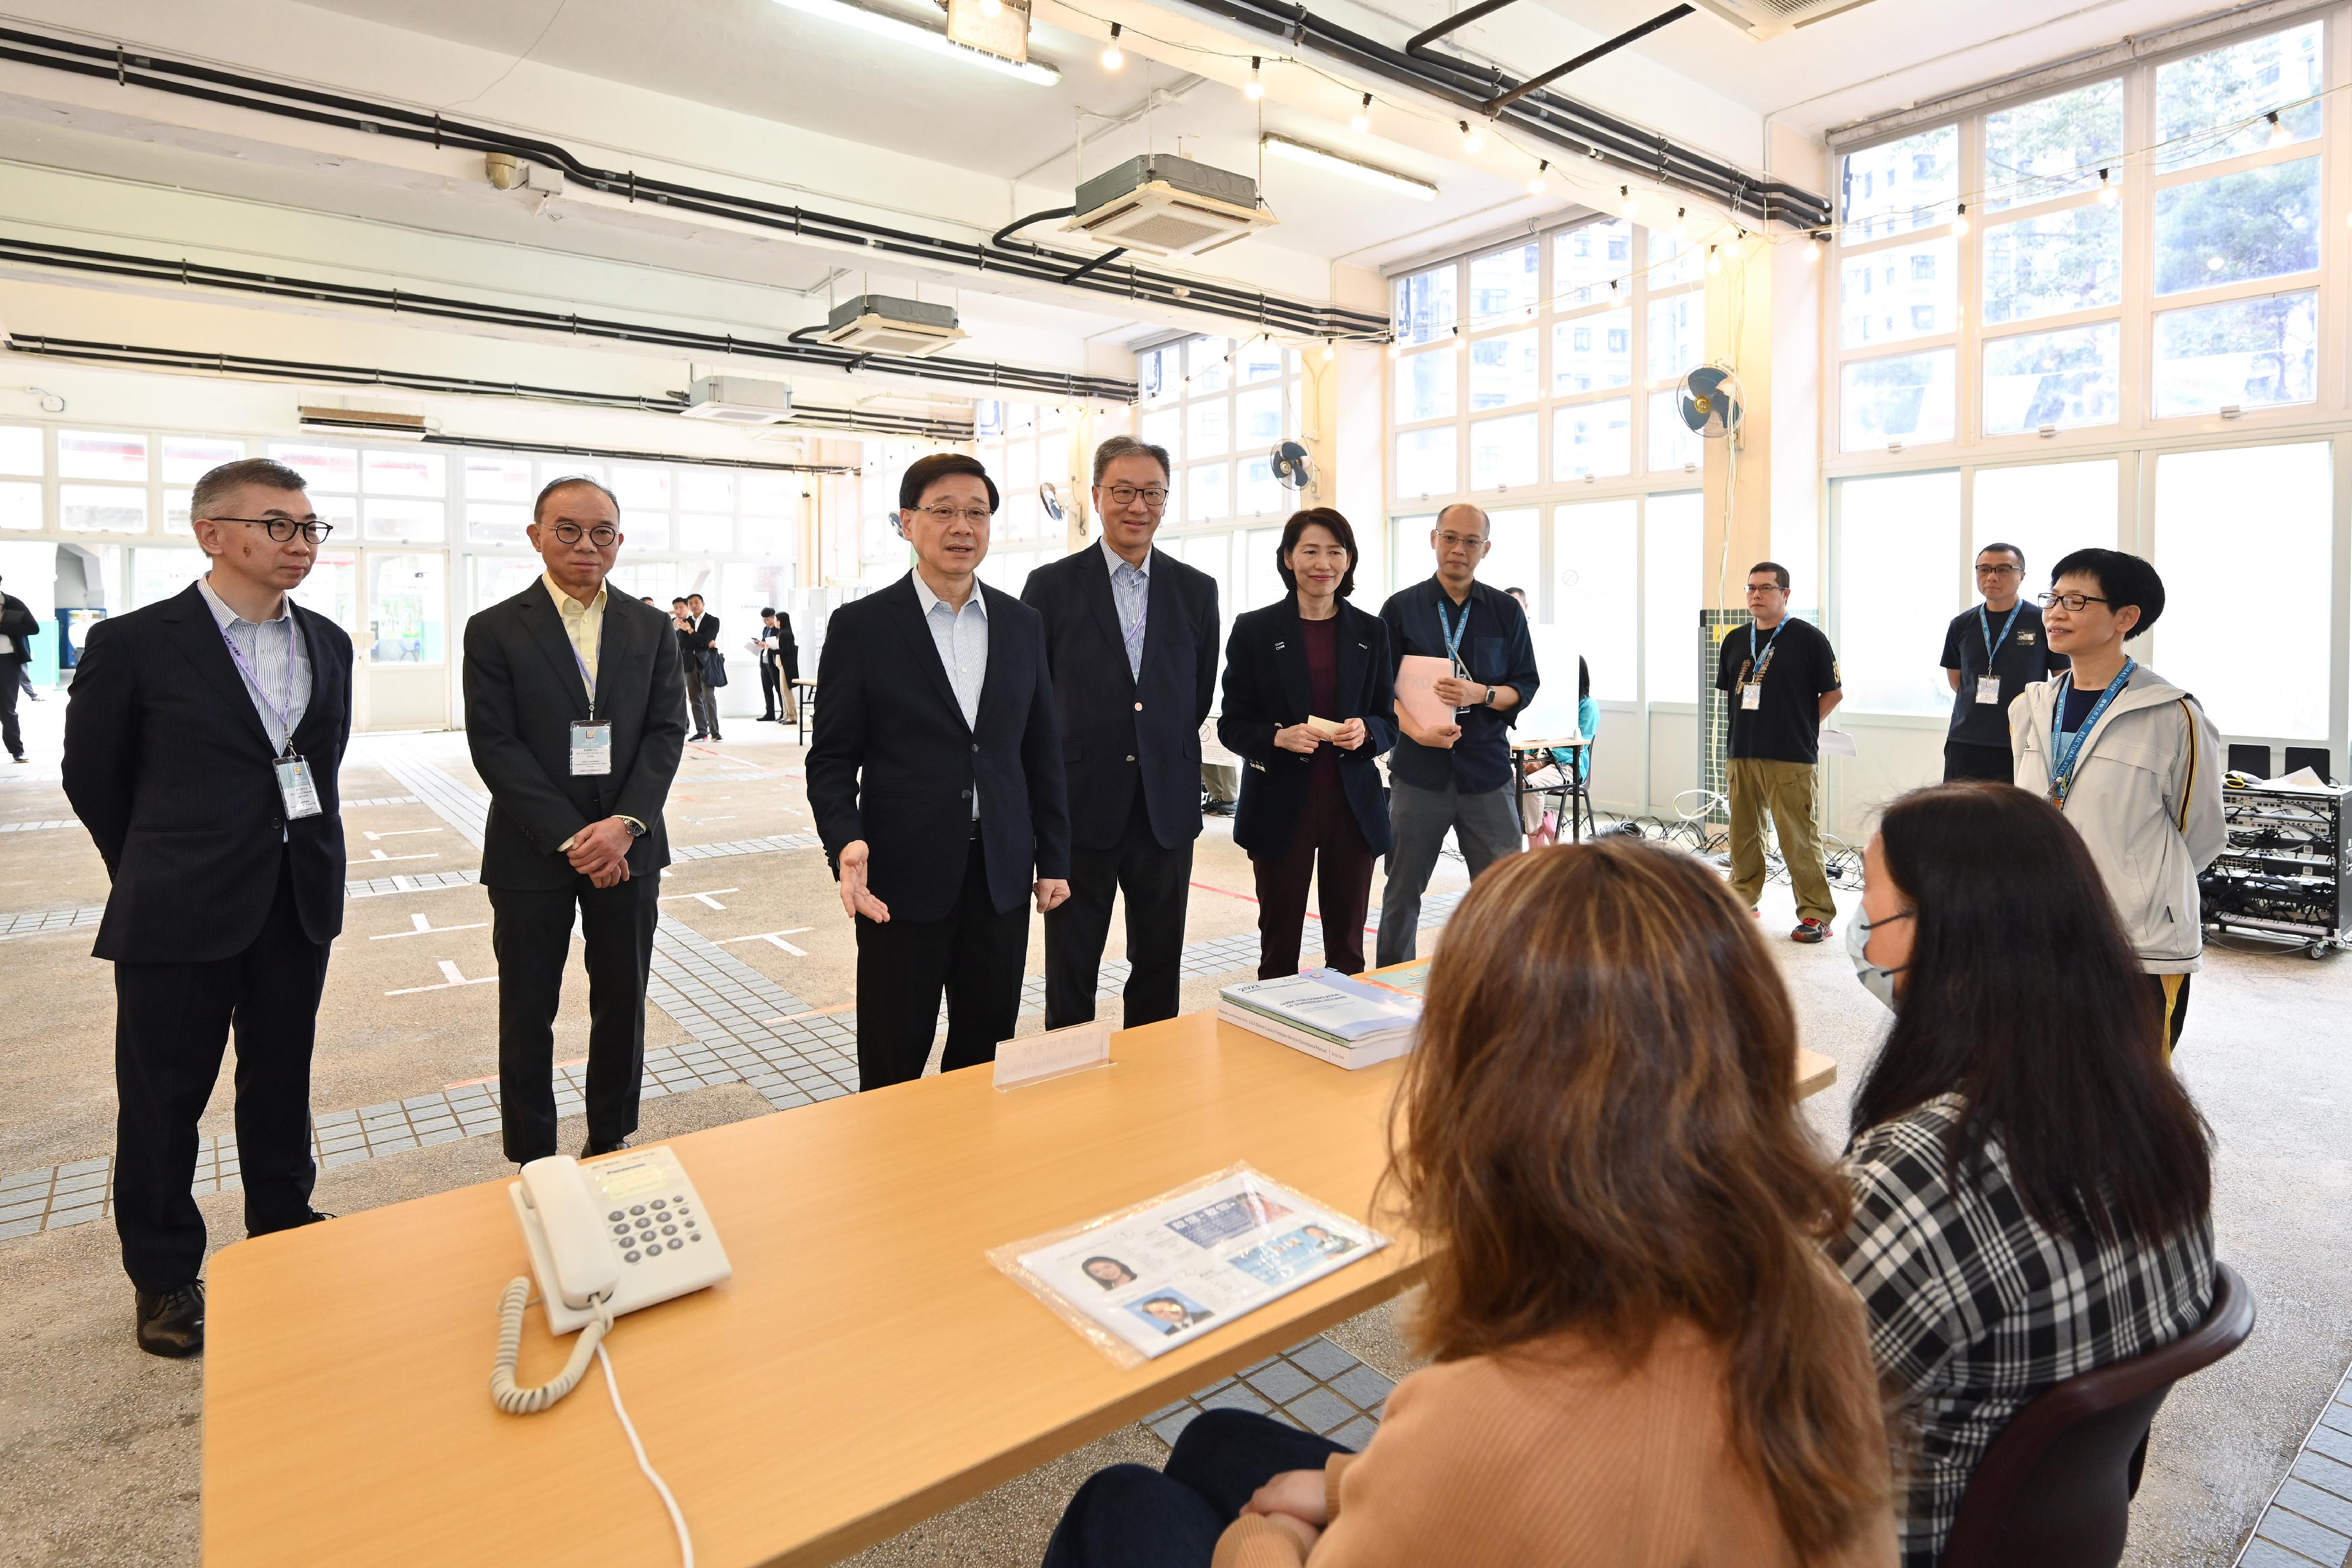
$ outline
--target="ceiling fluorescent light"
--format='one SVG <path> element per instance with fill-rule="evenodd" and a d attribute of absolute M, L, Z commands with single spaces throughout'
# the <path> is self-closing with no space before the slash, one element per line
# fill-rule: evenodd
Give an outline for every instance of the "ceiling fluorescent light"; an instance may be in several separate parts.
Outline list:
<path fill-rule="evenodd" d="M 958 43 L 942 33 L 905 19 L 841 0 L 774 0 L 778 4 L 814 17 L 843 23 L 879 36 L 1040 85 L 1051 86 L 1060 81 L 1060 71 L 1037 60 L 1016 61 Z"/>
<path fill-rule="evenodd" d="M 1262 139 L 1263 149 L 1279 159 L 1333 171 L 1369 184 L 1379 186 L 1423 201 L 1434 200 L 1440 192 L 1433 183 L 1268 132 Z"/>

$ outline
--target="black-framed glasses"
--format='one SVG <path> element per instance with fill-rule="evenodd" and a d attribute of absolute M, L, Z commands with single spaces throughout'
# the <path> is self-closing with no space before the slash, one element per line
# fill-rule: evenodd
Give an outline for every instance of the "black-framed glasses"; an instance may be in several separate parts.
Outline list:
<path fill-rule="evenodd" d="M 565 520 L 553 525 L 551 530 L 556 539 L 566 546 L 576 545 L 584 538 L 600 549 L 613 547 L 621 538 L 618 529 L 608 524 L 597 524 L 584 529 L 575 523 Z"/>
<path fill-rule="evenodd" d="M 2082 612 L 2086 605 L 2092 603 L 2106 604 L 2112 602 L 2107 599 L 2078 593 L 2058 593 L 2053 591 L 2042 593 L 2037 601 L 2045 610 L 2063 606 L 2072 613 Z"/>
<path fill-rule="evenodd" d="M 1169 497 L 1169 490 L 1163 486 L 1139 487 L 1121 484 L 1109 486 L 1105 492 L 1106 497 L 1113 505 L 1123 507 L 1134 505 L 1139 501 L 1150 510 L 1163 510 Z"/>
<path fill-rule="evenodd" d="M 299 533 L 314 545 L 323 543 L 334 530 L 335 525 L 324 522 L 314 516 L 307 518 L 277 517 L 258 518 L 219 517 L 204 520 L 236 522 L 263 527 L 276 542 L 289 542 Z"/>
<path fill-rule="evenodd" d="M 1974 569 L 1978 575 L 1994 575 L 2021 574 L 2023 569 L 2013 564 L 2004 563 L 1979 563 Z"/>
<path fill-rule="evenodd" d="M 950 526 L 959 519 L 975 528 L 986 526 L 992 514 L 989 508 L 982 507 L 960 507 L 935 505 L 914 508 L 942 526 Z"/>

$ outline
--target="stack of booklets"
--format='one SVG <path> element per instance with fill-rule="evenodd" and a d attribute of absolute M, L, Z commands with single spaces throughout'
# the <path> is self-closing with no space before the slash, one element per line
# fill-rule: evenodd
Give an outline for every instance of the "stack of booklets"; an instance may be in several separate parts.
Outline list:
<path fill-rule="evenodd" d="M 1286 977 L 1233 985 L 1220 990 L 1219 1019 L 1347 1069 L 1362 1068 L 1397 1058 L 1411 1050 L 1422 1009 L 1421 998 L 1375 983 L 1351 978 L 1332 968 L 1321 968 Z"/>

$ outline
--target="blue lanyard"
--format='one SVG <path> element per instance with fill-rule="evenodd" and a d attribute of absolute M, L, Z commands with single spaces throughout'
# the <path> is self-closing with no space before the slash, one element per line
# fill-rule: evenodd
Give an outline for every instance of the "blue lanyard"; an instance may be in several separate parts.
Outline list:
<path fill-rule="evenodd" d="M 2113 678 L 2075 732 L 2072 744 L 2062 747 L 2061 739 L 2066 695 L 2073 688 L 2071 671 L 2063 676 L 2054 695 L 2051 741 L 2052 765 L 2050 785 L 2052 803 L 2063 809 L 2073 784 L 2073 776 L 2081 752 L 2093 729 L 2136 670 L 2136 661 L 2127 657 L 2117 675 Z"/>
<path fill-rule="evenodd" d="M 566 642 L 573 654 L 576 664 L 582 674 L 589 701 L 591 722 L 594 719 L 596 693 L 595 679 L 586 665 L 577 645 L 567 635 Z"/>
<path fill-rule="evenodd" d="M 226 627 L 218 628 L 227 650 L 242 674 L 249 681 L 252 691 L 268 707 L 271 715 L 279 722 L 285 739 L 281 756 L 289 758 L 295 755 L 292 746 L 294 726 L 290 718 L 293 678 L 291 637 L 298 634 L 289 613 L 285 618 L 289 630 L 289 641 L 287 667 L 289 704 L 282 707 L 265 688 L 257 671 Z"/>
<path fill-rule="evenodd" d="M 1751 661 L 1751 683 L 1760 683 L 1765 672 L 1765 666 L 1780 636 L 1790 622 L 1785 617 L 1765 641 L 1759 653 L 1757 642 L 1758 626 L 1751 621 L 1750 628 Z"/>
<path fill-rule="evenodd" d="M 1461 621 L 1458 626 L 1450 623 L 1446 617 L 1444 598 L 1442 590 L 1437 610 L 1449 661 L 1460 664 L 1458 650 L 1466 631 L 1471 607 L 1468 602 L 1464 603 Z"/>
<path fill-rule="evenodd" d="M 2006 643 L 2018 614 L 2024 606 L 2021 596 L 2019 602 L 2011 607 L 1998 640 L 1991 633 L 1986 607 L 1980 603 L 1979 609 L 1980 626 L 1985 635 L 1988 658 L 1988 674 L 1993 674 L 1991 666 L 1996 657 L 1996 643 Z"/>

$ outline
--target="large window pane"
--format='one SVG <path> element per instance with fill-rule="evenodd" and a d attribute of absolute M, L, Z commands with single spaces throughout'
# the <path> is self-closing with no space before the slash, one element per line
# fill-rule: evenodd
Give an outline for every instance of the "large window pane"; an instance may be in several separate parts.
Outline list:
<path fill-rule="evenodd" d="M 677 477 L 677 503 L 680 510 L 708 512 L 732 511 L 735 506 L 735 474 L 723 467 L 696 465 L 681 467 Z M 542 471 L 542 484 L 548 476 Z"/>
<path fill-rule="evenodd" d="M 1280 530 L 1274 528 L 1253 529 L 1243 535 L 1240 591 L 1245 597 L 1241 604 L 1225 608 L 1225 619 L 1229 626 L 1233 616 L 1246 609 L 1273 603 L 1287 591 L 1281 580 L 1277 563 Z M 1369 591 L 1370 584 L 1360 581 L 1360 591 Z M 1365 597 L 1377 598 L 1366 591 Z"/>
<path fill-rule="evenodd" d="M 2223 733 L 2322 742 L 2328 735 L 2332 560 L 2332 492 L 2329 447 L 2314 444 L 2161 455 L 2156 471 L 2155 561 L 2167 581 L 2168 605 L 2152 636 L 2158 668 L 2174 684 L 2192 691 Z M 2246 590 L 2259 584 L 2260 657 L 2249 657 Z"/>
<path fill-rule="evenodd" d="M 147 529 L 147 492 L 143 486 L 80 485 L 60 486 L 59 526 L 64 531 L 142 533 Z"/>
<path fill-rule="evenodd" d="M 43 512 L 43 487 L 38 482 L 9 481 L 0 483 L 0 530 L 17 531 L 35 531 L 46 526 Z"/>
<path fill-rule="evenodd" d="M 1570 307 L 1597 303 L 1610 298 L 1609 282 L 1625 277 L 1632 269 L 1632 225 L 1623 219 L 1596 219 L 1554 237 L 1554 306 Z"/>
<path fill-rule="evenodd" d="M 364 538 L 371 542 L 419 543 L 442 543 L 446 535 L 445 504 L 437 501 L 369 498 L 363 506 Z"/>
<path fill-rule="evenodd" d="M 1696 703 L 1699 694 L 1699 612 L 1703 599 L 1704 500 L 1697 491 L 1650 497 L 1644 504 L 1643 596 L 1645 695 L 1650 702 Z M 1589 650 L 1586 656 L 1593 663 L 1597 684 L 1601 665 Z"/>
<path fill-rule="evenodd" d="M 1996 541 L 2016 547 L 2025 556 L 2024 591 L 2030 597 L 2048 585 L 2052 567 L 2065 555 L 2083 548 L 2116 549 L 2117 544 L 2118 467 L 2114 459 L 1984 469 L 1975 473 L 1971 557 Z"/>
<path fill-rule="evenodd" d="M 1001 489 L 1029 489 L 1036 483 L 1035 444 L 1032 441 L 1019 441 L 1009 445 L 1004 469 L 998 476 Z"/>
<path fill-rule="evenodd" d="M 1495 325 L 1504 315 L 1528 315 L 1538 300 L 1539 246 L 1532 241 L 1510 249 L 1476 257 L 1469 263 L 1470 287 L 1470 315 L 1475 325 Z"/>
<path fill-rule="evenodd" d="M 2321 211 L 2320 159 L 2315 156 L 2160 190 L 2157 194 L 2155 233 L 2157 293 L 2170 294 L 2213 285 L 2261 279 L 2311 270 L 2318 267 Z"/>
<path fill-rule="evenodd" d="M 235 441 L 167 436 L 160 441 L 163 480 L 170 484 L 191 485 L 213 468 L 245 457 L 244 443 Z"/>
<path fill-rule="evenodd" d="M 2113 78 L 1991 112 L 1984 121 L 1986 206 L 1992 210 L 2034 203 L 2098 185 L 2098 168 L 2116 162 L 2123 143 L 2123 92 L 2121 80 Z"/>
<path fill-rule="evenodd" d="M 121 433 L 60 431 L 58 434 L 58 471 L 64 478 L 143 481 L 148 477 L 148 439 L 145 435 Z"/>
<path fill-rule="evenodd" d="M 1278 385 L 1240 394 L 1234 401 L 1237 444 L 1244 450 L 1265 451 L 1281 439 L 1283 433 L 1283 391 Z"/>
<path fill-rule="evenodd" d="M 43 432 L 39 427 L 0 426 L 0 474 L 38 476 L 44 473 Z"/>
<path fill-rule="evenodd" d="M 1140 439 L 1146 444 L 1160 446 L 1180 460 L 1184 455 L 1182 435 L 1182 413 L 1181 409 L 1170 408 L 1143 413 L 1139 422 Z"/>
<path fill-rule="evenodd" d="M 1192 521 L 1217 521 L 1231 516 L 1226 464 L 1217 463 L 1193 466 L 1189 470 L 1186 484 L 1186 517 Z"/>
<path fill-rule="evenodd" d="M 1554 479 L 1559 480 L 1618 476 L 1631 472 L 1630 399 L 1612 399 L 1559 408 L 1554 413 Z"/>
<path fill-rule="evenodd" d="M 2155 319 L 2155 416 L 2165 417 L 2211 413 L 2231 405 L 2247 408 L 2310 402 L 2315 398 L 2316 344 L 2316 293 L 2303 291 L 2160 313 Z"/>
<path fill-rule="evenodd" d="M 1538 415 L 1532 413 L 1475 422 L 1470 426 L 1471 490 L 1534 486 L 1538 475 Z"/>
<path fill-rule="evenodd" d="M 1630 384 L 1632 378 L 1632 311 L 1623 308 L 1584 315 L 1555 325 L 1552 337 L 1553 395 L 1564 395 Z"/>
<path fill-rule="evenodd" d="M 476 454 L 466 457 L 462 473 L 465 496 L 468 501 L 529 503 L 536 495 L 532 464 L 528 459 L 501 457 Z M 651 503 L 667 509 L 668 503 L 668 484 L 667 469 L 631 468 L 615 469 L 612 477 L 616 495 L 624 507 L 649 504 L 642 498 L 643 488 L 636 478 L 648 474 L 658 478 L 659 501 Z"/>
<path fill-rule="evenodd" d="M 1148 402 L 1173 398 L 1182 391 L 1181 344 L 1167 344 L 1142 351 L 1137 360 L 1139 392 Z M 983 434 L 993 429 L 1001 429 L 1001 404 L 983 402 L 975 407 L 975 429 Z"/>
<path fill-rule="evenodd" d="M 302 584 L 289 591 L 289 596 L 306 608 L 332 621 L 360 647 L 365 646 L 357 611 L 357 556 L 349 550 L 321 550 Z M 528 570 L 544 570 L 528 562 L 520 562 Z"/>
<path fill-rule="evenodd" d="M 2121 300 L 2121 207 L 2092 204 L 1993 227 L 1985 232 L 1983 252 L 1984 321 L 1993 325 L 2118 304 Z"/>
<path fill-rule="evenodd" d="M 1841 264 L 1841 343 L 1848 348 L 1948 333 L 1957 329 L 1958 286 L 1957 243 L 1948 237 L 1845 257 Z"/>
<path fill-rule="evenodd" d="M 1958 126 L 1947 125 L 1846 156 L 1843 161 L 1843 205 L 1849 240 L 1856 243 L 1951 221 L 1958 193 Z"/>
<path fill-rule="evenodd" d="M 1192 402 L 1187 406 L 1187 456 L 1202 457 L 1221 455 L 1229 449 L 1228 402 L 1220 396 Z"/>
<path fill-rule="evenodd" d="M 359 486 L 358 453 L 356 448 L 280 444 L 271 444 L 267 452 L 270 458 L 293 468 L 304 477 L 306 490 L 314 494 L 321 491 L 347 494 L 355 493 Z"/>
<path fill-rule="evenodd" d="M 677 549 L 682 552 L 695 554 L 730 554 L 734 550 L 734 519 L 730 515 L 716 514 L 680 513 L 677 517 Z"/>
<path fill-rule="evenodd" d="M 1651 393 L 1648 410 L 1647 468 L 1653 472 L 1671 472 L 1694 467 L 1703 463 L 1703 437 L 1691 431 L 1681 416 L 1678 390 L 1671 389 Z"/>
<path fill-rule="evenodd" d="M 2266 112 L 2279 110 L 2279 125 L 2296 141 L 2317 137 L 2321 125 L 2321 107 L 2315 100 L 2290 110 L 2284 107 L 2317 95 L 2323 89 L 2322 24 L 2316 20 L 2160 66 L 2156 72 L 2156 134 L 2163 149 L 2159 169 L 2170 170 L 2238 155 L 2263 147 L 2272 133 Z"/>
<path fill-rule="evenodd" d="M 1412 423 L 1431 418 L 1452 417 L 1456 412 L 1457 362 L 1458 350 L 1451 347 L 1408 356 L 1398 361 L 1396 377 L 1397 402 L 1396 417 L 1399 423 Z"/>
<path fill-rule="evenodd" d="M 1190 384 L 1184 389 L 1187 395 L 1195 396 L 1225 391 L 1230 380 L 1227 362 L 1233 345 L 1229 339 L 1202 337 L 1191 340 L 1187 346 L 1187 372 Z"/>
<path fill-rule="evenodd" d="M 536 558 L 522 559 L 479 556 L 473 558 L 474 597 L 473 607 L 476 612 L 503 601 L 525 591 L 545 570 Z M 616 593 L 622 590 L 616 581 L 611 585 Z"/>
<path fill-rule="evenodd" d="M 1422 497 L 1454 494 L 1459 487 L 1454 428 L 1441 427 L 1399 435 L 1398 442 L 1396 495 L 1401 497 Z"/>
<path fill-rule="evenodd" d="M 1916 354 L 1850 362 L 1842 371 L 1842 450 L 1863 450 L 1900 440 L 1912 444 L 1951 440 L 1954 433 L 1956 350 L 1948 348 Z"/>
<path fill-rule="evenodd" d="M 1529 507 L 1490 512 L 1490 554 L 1477 570 L 1480 579 L 1499 590 L 1519 588 L 1527 593 L 1534 608 L 1530 615 L 1539 613 L 1544 602 L 1541 576 L 1540 508 Z"/>
<path fill-rule="evenodd" d="M 1451 264 L 1394 280 L 1394 311 L 1397 341 L 1408 344 L 1429 342 L 1449 334 L 1456 324 L 1455 288 L 1456 268 Z"/>
<path fill-rule="evenodd" d="M 376 555 L 370 559 L 370 663 L 440 664 L 446 661 L 446 555 L 435 554 Z"/>
<path fill-rule="evenodd" d="M 1268 457 L 1263 455 L 1242 461 L 1236 468 L 1236 515 L 1258 517 L 1285 511 L 1286 489 L 1274 475 Z"/>
<path fill-rule="evenodd" d="M 1473 412 L 1509 406 L 1536 400 L 1539 385 L 1538 335 L 1534 329 L 1472 342 L 1469 347 L 1469 407 Z"/>
<path fill-rule="evenodd" d="M 1237 357 L 1237 382 L 1244 385 L 1279 377 L 1283 369 L 1284 350 L 1277 345 L 1261 335 L 1244 344 Z M 1057 406 L 1051 413 L 1059 413 Z M 1053 428 L 1061 428 L 1057 423 Z"/>
<path fill-rule="evenodd" d="M 208 572 L 207 558 L 201 549 L 139 548 L 131 551 L 131 562 L 130 594 L 131 608 L 139 608 L 160 601 L 185 591 L 192 581 Z"/>
<path fill-rule="evenodd" d="M 468 501 L 466 510 L 466 536 L 469 543 L 498 547 L 525 547 L 528 542 L 527 527 L 530 519 L 528 505 Z M 636 520 L 624 517 L 623 530 L 630 543 L 636 544 L 641 525 Z"/>
<path fill-rule="evenodd" d="M 1696 280 L 1703 274 L 1705 248 L 1692 241 L 1676 238 L 1668 229 L 1652 229 L 1648 233 L 1646 286 L 1654 290 Z"/>
<path fill-rule="evenodd" d="M 1952 695 L 1938 663 L 1944 622 L 1958 601 L 1955 569 L 1959 549 L 1959 476 L 1956 471 L 1840 481 L 1838 518 L 1840 629 L 1837 643 L 1848 707 L 1864 712 L 1930 715 L 1948 714 Z"/>
<path fill-rule="evenodd" d="M 1637 503 L 1631 497 L 1554 507 L 1552 623 L 1568 627 L 1591 674 L 1591 692 L 1596 700 L 1633 701 L 1639 695 L 1636 651 L 1640 645 L 1636 524 Z"/>
<path fill-rule="evenodd" d="M 650 551 L 662 551 L 670 549 L 672 530 L 671 514 L 667 511 L 625 512 L 622 520 L 625 553 L 634 554 Z M 667 596 L 657 596 L 657 603 L 667 607 Z"/>
<path fill-rule="evenodd" d="M 1705 361 L 1705 303 L 1703 292 L 1694 291 L 1651 301 L 1647 309 L 1646 374 L 1652 382 L 1677 377 Z"/>
<path fill-rule="evenodd" d="M 408 448 L 393 451 L 368 450 L 362 454 L 362 489 L 372 495 L 443 497 L 446 494 L 446 460 L 441 453 Z"/>
<path fill-rule="evenodd" d="M 1986 434 L 2007 434 L 2036 430 L 2045 424 L 2063 428 L 2115 423 L 2118 417 L 2119 324 L 2111 321 L 2054 331 L 1994 339 L 1985 345 L 1984 420 Z"/>

